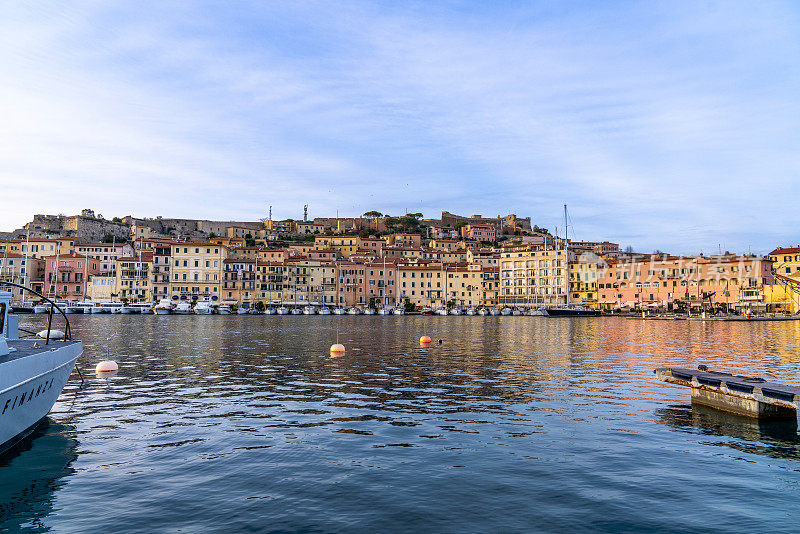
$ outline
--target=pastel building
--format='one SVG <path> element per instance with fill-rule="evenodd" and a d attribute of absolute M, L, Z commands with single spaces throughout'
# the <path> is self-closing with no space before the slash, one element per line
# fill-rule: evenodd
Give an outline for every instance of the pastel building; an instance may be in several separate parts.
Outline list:
<path fill-rule="evenodd" d="M 67 255 L 47 256 L 45 262 L 45 295 L 49 297 L 69 301 L 77 301 L 84 300 L 88 290 L 88 278 L 100 273 L 100 265 L 98 259 L 72 253 Z"/>
<path fill-rule="evenodd" d="M 461 238 L 473 240 L 480 242 L 492 242 L 497 240 L 497 230 L 495 226 L 480 224 L 466 224 L 461 229 Z"/>
<path fill-rule="evenodd" d="M 599 305 L 604 308 L 670 308 L 679 300 L 690 306 L 717 305 L 731 310 L 744 309 L 766 309 L 768 305 L 764 290 L 765 286 L 773 285 L 772 260 L 755 256 L 726 255 L 677 257 L 664 254 L 629 260 L 612 262 L 598 277 Z"/>
<path fill-rule="evenodd" d="M 228 255 L 228 248 L 211 242 L 186 242 L 172 245 L 171 258 L 171 282 L 169 287 L 170 297 L 174 300 L 189 300 L 208 299 L 215 301 L 220 299 L 223 269 L 223 263 Z"/>

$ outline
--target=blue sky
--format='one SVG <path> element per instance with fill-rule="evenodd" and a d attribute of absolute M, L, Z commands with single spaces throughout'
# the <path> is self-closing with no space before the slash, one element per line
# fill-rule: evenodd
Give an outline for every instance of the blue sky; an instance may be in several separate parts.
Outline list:
<path fill-rule="evenodd" d="M 580 239 L 608 239 L 644 251 L 715 252 L 719 246 L 737 252 L 765 252 L 778 244 L 799 244 L 800 119 L 800 4 L 793 2 L 296 2 L 139 2 L 11 3 L 0 13 L 0 184 L 0 229 L 13 230 L 36 213 L 75 213 L 87 206 L 106 216 L 166 216 L 252 220 L 265 216 L 270 204 L 275 217 L 300 217 L 307 202 L 311 217 L 358 214 L 372 209 L 395 214 L 408 210 L 434 217 L 442 210 L 492 216 L 514 212 L 550 228 L 560 223 L 561 205 L 570 205 L 571 230 Z"/>

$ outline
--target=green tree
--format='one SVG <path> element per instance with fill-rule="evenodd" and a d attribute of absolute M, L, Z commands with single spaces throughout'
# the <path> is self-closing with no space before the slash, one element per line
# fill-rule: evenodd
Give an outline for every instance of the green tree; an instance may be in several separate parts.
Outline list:
<path fill-rule="evenodd" d="M 217 237 L 217 236 L 214 232 L 210 232 L 209 235 L 209 239 L 213 239 Z"/>
<path fill-rule="evenodd" d="M 254 306 L 256 310 L 260 312 L 265 310 L 265 306 L 264 302 L 260 301 L 257 301 Z"/>

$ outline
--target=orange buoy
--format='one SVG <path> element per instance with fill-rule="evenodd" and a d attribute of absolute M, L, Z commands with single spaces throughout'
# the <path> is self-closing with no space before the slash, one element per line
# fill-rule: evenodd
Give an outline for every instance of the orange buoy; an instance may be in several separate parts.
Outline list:
<path fill-rule="evenodd" d="M 429 336 L 425 335 L 424 335 L 420 337 L 420 341 L 419 339 L 421 345 L 427 345 L 431 343 L 431 339 Z"/>
<path fill-rule="evenodd" d="M 102 361 L 98 363 L 95 369 L 96 373 L 107 373 L 114 372 L 118 371 L 118 365 L 115 361 L 109 360 L 105 360 L 107 361 Z"/>
<path fill-rule="evenodd" d="M 345 349 L 344 345 L 337 343 L 330 347 L 330 350 L 331 354 L 340 355 L 344 353 Z"/>

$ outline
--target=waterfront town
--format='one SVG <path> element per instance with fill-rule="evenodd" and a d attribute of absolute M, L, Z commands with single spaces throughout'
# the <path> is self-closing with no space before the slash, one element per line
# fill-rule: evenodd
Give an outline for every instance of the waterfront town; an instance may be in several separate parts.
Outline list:
<path fill-rule="evenodd" d="M 275 305 L 376 309 L 401 307 L 405 310 L 508 307 L 523 310 L 569 305 L 611 311 L 704 311 L 730 313 L 800 312 L 800 247 L 780 246 L 765 256 L 726 253 L 678 257 L 665 252 L 638 253 L 607 241 L 579 241 L 531 224 L 530 218 L 511 215 L 493 217 L 463 216 L 443 211 L 438 219 L 425 219 L 420 212 L 394 217 L 374 211 L 355 217 L 307 218 L 307 206 L 302 220 L 263 220 L 252 222 L 127 217 L 108 220 L 88 209 L 77 215 L 37 215 L 20 229 L 0 234 L 0 280 L 20 283 L 54 300 L 65 302 L 111 302 L 152 304 L 163 301 L 256 310 Z M 13 289 L 14 298 L 20 305 L 31 299 L 20 289 Z"/>

